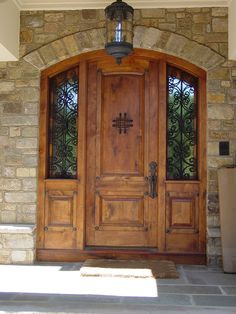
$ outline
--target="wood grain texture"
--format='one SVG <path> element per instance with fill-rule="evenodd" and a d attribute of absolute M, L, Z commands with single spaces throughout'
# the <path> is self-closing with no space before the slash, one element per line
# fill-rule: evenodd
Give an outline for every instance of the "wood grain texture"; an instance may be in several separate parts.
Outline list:
<path fill-rule="evenodd" d="M 101 51 L 82 54 L 64 61 L 42 72 L 41 82 L 40 133 L 40 158 L 38 191 L 37 240 L 37 258 L 41 260 L 76 261 L 91 257 L 120 258 L 168 258 L 180 263 L 205 263 L 206 241 L 206 91 L 206 73 L 201 69 L 183 60 L 160 53 L 136 48 L 133 54 L 124 59 L 119 67 L 112 58 Z M 198 181 L 166 181 L 166 102 L 167 88 L 166 71 L 167 63 L 198 77 L 198 115 L 197 119 L 198 141 Z M 53 180 L 47 177 L 48 143 L 49 83 L 51 77 L 73 67 L 78 67 L 79 83 L 78 158 L 78 171 L 76 180 Z M 152 160 L 157 162 L 157 198 L 152 199 L 148 195 L 150 188 L 148 180 L 149 174 L 149 164 Z M 127 129 L 127 133 L 119 134 L 119 130 L 112 126 L 112 121 L 120 115 L 126 113 L 128 118 L 133 120 L 133 126 Z"/>
<path fill-rule="evenodd" d="M 93 149 L 96 164 L 95 175 L 95 198 L 89 191 L 93 189 L 88 185 L 87 199 L 92 198 L 90 202 L 95 210 L 87 212 L 87 226 L 89 230 L 86 236 L 86 245 L 93 246 L 139 247 L 143 246 L 152 247 L 156 246 L 156 227 L 152 228 L 152 223 L 155 223 L 157 214 L 156 207 L 156 200 L 151 202 L 146 194 L 149 190 L 147 179 L 149 172 L 148 165 L 152 158 L 157 158 L 154 142 L 156 137 L 150 134 L 156 126 L 155 119 L 157 102 L 152 102 L 152 113 L 150 109 L 149 87 L 150 83 L 149 72 L 153 69 L 147 69 L 148 61 L 142 63 L 136 64 L 135 59 L 128 60 L 123 64 L 123 68 L 106 63 L 106 57 L 102 62 L 98 62 L 98 68 L 90 68 L 97 72 L 89 75 L 97 78 L 97 92 L 92 103 L 95 107 L 93 111 L 96 116 L 96 139 Z M 113 122 L 120 114 L 124 117 L 125 113 L 128 119 L 132 119 L 133 126 L 129 128 L 125 132 L 114 127 Z M 149 124 L 152 120 L 154 127 Z"/>

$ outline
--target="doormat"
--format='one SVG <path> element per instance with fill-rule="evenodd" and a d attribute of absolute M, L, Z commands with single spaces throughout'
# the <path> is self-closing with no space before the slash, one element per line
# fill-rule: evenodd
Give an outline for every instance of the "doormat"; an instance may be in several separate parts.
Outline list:
<path fill-rule="evenodd" d="M 176 269 L 175 265 L 172 261 L 162 260 L 122 260 L 100 259 L 87 259 L 82 265 L 80 271 L 80 275 L 84 277 L 94 276 L 95 277 L 108 277 L 141 278 L 175 278 L 179 278 L 179 275 Z"/>

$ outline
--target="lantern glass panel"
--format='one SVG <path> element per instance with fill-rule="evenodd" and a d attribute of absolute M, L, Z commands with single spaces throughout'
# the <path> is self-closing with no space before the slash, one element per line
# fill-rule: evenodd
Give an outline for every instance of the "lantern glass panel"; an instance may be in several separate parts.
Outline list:
<path fill-rule="evenodd" d="M 132 22 L 128 21 L 124 21 L 120 22 L 114 20 L 107 22 L 107 42 L 127 42 L 132 43 L 133 35 L 132 26 Z"/>

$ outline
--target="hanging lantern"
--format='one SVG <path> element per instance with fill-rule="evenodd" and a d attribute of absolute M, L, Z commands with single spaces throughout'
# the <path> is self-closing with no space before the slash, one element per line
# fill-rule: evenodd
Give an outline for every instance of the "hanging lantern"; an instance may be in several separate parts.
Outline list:
<path fill-rule="evenodd" d="M 134 9 L 126 3 L 121 0 L 118 0 L 105 8 L 106 22 L 106 43 L 105 48 L 107 53 L 115 57 L 117 64 L 121 63 L 122 58 L 130 54 L 133 49 L 133 17 Z"/>

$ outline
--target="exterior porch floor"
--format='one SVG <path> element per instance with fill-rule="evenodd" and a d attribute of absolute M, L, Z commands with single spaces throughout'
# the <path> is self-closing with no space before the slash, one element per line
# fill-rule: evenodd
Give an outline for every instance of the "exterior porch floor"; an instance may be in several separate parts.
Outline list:
<path fill-rule="evenodd" d="M 176 265 L 180 274 L 180 279 L 164 279 L 110 278 L 83 278 L 78 274 L 82 263 L 68 263 L 62 264 L 41 263 L 33 265 L 0 265 L 0 314 L 13 313 L 135 313 L 236 313 L 236 274 L 225 274 L 221 269 L 204 266 Z"/>

